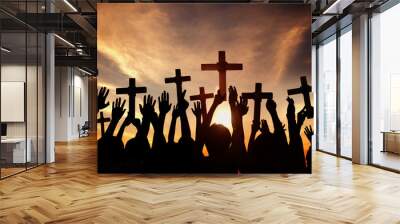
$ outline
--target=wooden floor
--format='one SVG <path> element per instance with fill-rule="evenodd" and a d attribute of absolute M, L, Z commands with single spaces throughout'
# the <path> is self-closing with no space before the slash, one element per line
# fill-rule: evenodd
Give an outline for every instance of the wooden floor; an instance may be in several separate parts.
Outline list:
<path fill-rule="evenodd" d="M 353 165 L 348 161 L 320 153 L 314 155 L 313 175 L 161 175 L 97 175 L 96 170 L 96 152 L 95 139 L 87 139 L 83 141 L 57 145 L 57 163 L 40 167 L 0 181 L 0 223 L 214 223 L 386 223 L 400 223 L 400 175 L 368 166 Z"/>

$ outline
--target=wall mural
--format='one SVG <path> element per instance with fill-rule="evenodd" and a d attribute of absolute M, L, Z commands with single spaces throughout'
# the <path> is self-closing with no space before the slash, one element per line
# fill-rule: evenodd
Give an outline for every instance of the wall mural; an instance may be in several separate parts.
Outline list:
<path fill-rule="evenodd" d="M 105 4 L 98 4 L 98 172 L 103 173 L 124 172 L 187 173 L 311 173 L 311 145 L 313 117 L 311 78 L 311 10 L 307 5 L 227 4 Z"/>

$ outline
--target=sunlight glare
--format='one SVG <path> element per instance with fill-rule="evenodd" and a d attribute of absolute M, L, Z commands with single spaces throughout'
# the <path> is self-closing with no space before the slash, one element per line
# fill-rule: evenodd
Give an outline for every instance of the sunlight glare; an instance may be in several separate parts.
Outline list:
<path fill-rule="evenodd" d="M 226 102 L 223 103 L 223 104 L 219 106 L 215 112 L 212 122 L 213 123 L 220 124 L 226 127 L 230 130 L 232 130 L 231 119 L 231 112 L 229 106 L 230 105 Z"/>

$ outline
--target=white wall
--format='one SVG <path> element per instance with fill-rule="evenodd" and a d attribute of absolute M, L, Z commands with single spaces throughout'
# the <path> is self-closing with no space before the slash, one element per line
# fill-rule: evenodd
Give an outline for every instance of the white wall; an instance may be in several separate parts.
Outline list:
<path fill-rule="evenodd" d="M 26 121 L 20 122 L 5 122 L 7 125 L 7 138 L 25 138 L 25 134 L 29 140 L 30 148 L 31 148 L 32 162 L 36 162 L 36 158 L 38 158 L 40 163 L 44 163 L 44 152 L 45 148 L 44 135 L 45 134 L 44 127 L 45 123 L 44 118 L 44 92 L 43 85 L 44 87 L 42 68 L 34 66 L 25 66 L 25 64 L 5 64 L 1 66 L 1 82 L 24 82 L 26 85 L 26 109 L 24 104 L 22 113 L 26 113 Z M 2 112 L 12 113 L 9 108 L 1 108 Z M 20 93 L 24 95 L 24 92 Z M 1 97 L 7 97 L 6 95 Z"/>
<path fill-rule="evenodd" d="M 8 82 L 14 81 L 26 83 L 26 69 L 25 65 L 12 65 L 1 65 L 1 81 Z M 7 133 L 8 137 L 25 137 L 25 122 L 7 122 Z M 36 88 L 28 88 L 32 86 L 36 86 L 36 80 L 31 80 L 28 75 L 29 81 L 27 91 L 27 106 L 36 107 Z M 36 124 L 37 117 L 36 113 L 27 113 L 28 122 L 34 121 Z M 28 123 L 28 139 L 30 134 L 34 131 L 36 139 L 36 126 L 30 125 Z M 36 73 L 36 67 L 28 66 L 27 69 L 28 74 Z M 35 105 L 28 105 L 34 101 Z M 7 108 L 1 108 L 1 110 L 7 110 Z M 33 127 L 32 131 L 29 130 L 30 127 Z"/>
<path fill-rule="evenodd" d="M 55 98 L 55 141 L 67 141 L 79 138 L 78 125 L 83 125 L 88 119 L 88 78 L 85 76 L 77 69 L 69 67 L 56 67 Z"/>

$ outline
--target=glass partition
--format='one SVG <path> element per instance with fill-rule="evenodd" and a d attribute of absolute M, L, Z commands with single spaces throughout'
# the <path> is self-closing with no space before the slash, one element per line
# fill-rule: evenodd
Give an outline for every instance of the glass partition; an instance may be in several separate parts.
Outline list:
<path fill-rule="evenodd" d="M 27 68 L 26 95 L 27 131 L 27 151 L 30 151 L 29 155 L 30 157 L 28 161 L 27 166 L 29 168 L 37 165 L 38 149 L 38 141 L 37 137 L 38 131 L 38 106 L 38 87 L 37 89 L 38 82 L 38 47 L 37 49 L 38 41 L 38 34 L 35 32 L 27 32 Z"/>
<path fill-rule="evenodd" d="M 21 172 L 45 162 L 45 68 L 45 35 L 7 14 L 0 13 L 0 19 L 6 19 L 9 23 L 0 23 L 0 44 L 1 50 L 0 65 L 1 69 L 0 82 L 1 95 L 0 100 L 1 141 L 0 148 L 0 178 L 4 178 L 11 175 Z M 39 10 L 39 1 L 33 1 L 28 3 L 29 7 L 26 5 L 26 1 L 19 1 L 18 4 L 1 2 L 0 6 L 10 8 L 18 6 L 16 9 L 18 13 L 28 12 L 33 13 Z"/>
<path fill-rule="evenodd" d="M 336 37 L 335 35 L 320 44 L 317 51 L 318 75 L 318 82 L 317 87 L 318 95 L 317 99 L 318 109 L 317 132 L 318 150 L 320 150 L 336 154 L 337 143 L 336 140 L 337 127 L 336 118 L 336 100 L 337 95 L 336 80 L 337 76 L 336 55 Z"/>
<path fill-rule="evenodd" d="M 45 80 L 46 82 L 45 76 L 46 54 L 45 47 L 46 43 L 45 34 L 41 33 L 38 33 L 38 53 L 37 76 L 37 133 L 37 161 L 39 165 L 45 163 L 46 159 L 46 154 L 45 147 L 46 149 L 45 138 L 45 123 L 46 125 L 45 116 L 45 111 L 46 87 Z"/>
<path fill-rule="evenodd" d="M 1 64 L 1 114 L 2 134 L 1 145 L 2 165 L 1 176 L 8 176 L 22 171 L 26 169 L 26 162 L 30 162 L 31 151 L 26 151 L 26 115 L 25 111 L 26 81 L 27 68 L 26 63 L 27 54 L 26 49 L 26 32 L 16 32 L 14 33 L 2 33 L 1 38 L 2 48 L 8 51 L 2 50 Z"/>

